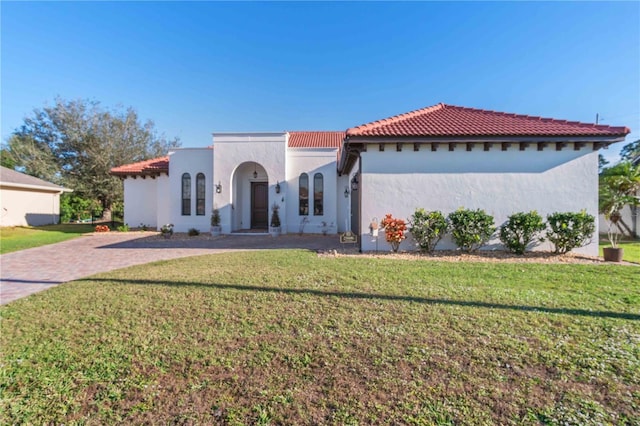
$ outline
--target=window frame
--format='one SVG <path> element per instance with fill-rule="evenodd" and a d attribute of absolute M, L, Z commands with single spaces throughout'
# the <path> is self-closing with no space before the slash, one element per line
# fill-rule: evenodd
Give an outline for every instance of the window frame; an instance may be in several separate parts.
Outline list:
<path fill-rule="evenodd" d="M 181 216 L 191 216 L 191 175 L 188 173 L 183 173 L 181 179 Z"/>
<path fill-rule="evenodd" d="M 313 206 L 314 216 L 324 216 L 324 177 L 322 173 L 315 173 L 313 181 L 314 185 L 313 198 Z M 319 204 L 319 209 L 317 208 Z M 319 197 L 316 195 L 319 194 Z"/>
<path fill-rule="evenodd" d="M 206 211 L 206 178 L 204 174 L 200 172 L 196 176 L 196 216 L 204 216 Z"/>
<path fill-rule="evenodd" d="M 298 212 L 299 216 L 309 216 L 309 177 L 307 173 L 300 173 L 298 180 L 298 189 L 299 207 Z M 303 198 L 303 179 L 307 180 L 306 181 L 306 188 L 304 188 L 306 191 L 306 198 L 307 199 Z"/>

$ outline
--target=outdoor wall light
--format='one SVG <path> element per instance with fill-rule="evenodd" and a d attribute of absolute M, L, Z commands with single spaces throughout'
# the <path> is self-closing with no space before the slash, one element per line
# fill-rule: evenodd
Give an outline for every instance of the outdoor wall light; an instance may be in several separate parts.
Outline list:
<path fill-rule="evenodd" d="M 218 184 L 215 184 L 215 191 L 218 195 L 219 194 L 222 192 L 222 186 L 220 180 Z"/>
<path fill-rule="evenodd" d="M 358 190 L 358 186 L 359 182 L 358 180 L 358 176 L 357 174 L 352 178 L 351 183 L 351 189 L 355 191 L 356 190 Z"/>
<path fill-rule="evenodd" d="M 279 182 L 277 182 L 275 186 L 275 190 L 276 194 L 280 194 L 281 190 L 281 188 L 279 184 Z"/>
<path fill-rule="evenodd" d="M 254 170 L 253 175 L 254 179 L 257 179 L 258 175 L 258 173 L 256 167 L 256 163 L 254 163 Z"/>
<path fill-rule="evenodd" d="M 350 193 L 349 189 L 346 185 L 344 192 L 345 199 L 346 198 L 348 198 Z"/>

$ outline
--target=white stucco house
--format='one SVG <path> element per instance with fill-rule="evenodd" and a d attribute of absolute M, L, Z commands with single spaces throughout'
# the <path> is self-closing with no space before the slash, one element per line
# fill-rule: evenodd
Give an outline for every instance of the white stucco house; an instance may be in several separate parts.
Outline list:
<path fill-rule="evenodd" d="M 35 177 L 27 175 L 5 167 L 0 167 L 0 226 L 38 226 L 58 223 L 60 215 L 60 193 L 72 191 L 70 190 Z"/>
<path fill-rule="evenodd" d="M 227 234 L 249 230 L 267 230 L 271 206 L 278 205 L 284 233 L 335 233 L 352 230 L 358 237 L 362 251 L 389 250 L 382 233 L 376 238 L 369 234 L 369 224 L 388 213 L 406 219 L 419 207 L 448 213 L 461 207 L 486 209 L 500 226 L 513 212 L 536 210 L 543 216 L 556 211 L 585 211 L 598 217 L 598 171 L 597 150 L 624 139 L 630 131 L 627 127 L 616 127 L 497 112 L 442 104 L 429 107 L 340 131 L 302 131 L 258 133 L 214 133 L 212 147 L 175 149 L 165 157 L 114 168 L 111 172 L 124 180 L 125 221 L 131 226 L 143 224 L 158 228 L 172 222 L 179 233 L 192 228 L 208 231 L 211 211 L 215 206 L 221 213 L 222 233 Z M 582 249 L 583 253 L 597 255 L 596 240 Z M 400 248 L 413 249 L 412 241 L 408 238 Z M 451 241 L 443 241 L 439 248 L 453 248 Z M 487 248 L 497 248 L 497 239 L 490 242 Z"/>

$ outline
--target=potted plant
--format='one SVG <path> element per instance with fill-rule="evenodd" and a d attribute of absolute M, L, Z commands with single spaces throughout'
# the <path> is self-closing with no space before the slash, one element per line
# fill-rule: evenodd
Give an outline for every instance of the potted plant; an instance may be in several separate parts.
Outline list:
<path fill-rule="evenodd" d="M 281 231 L 281 224 L 279 216 L 279 207 L 278 205 L 274 203 L 272 207 L 272 214 L 270 224 L 270 234 L 275 237 L 280 235 Z"/>
<path fill-rule="evenodd" d="M 622 162 L 615 166 L 604 170 L 600 178 L 599 199 L 599 210 L 605 217 L 609 224 L 607 235 L 611 246 L 603 249 L 604 261 L 621 262 L 624 255 L 623 249 L 617 245 L 621 235 L 621 225 L 623 225 L 621 211 L 626 205 L 634 206 L 640 204 L 640 199 L 635 194 L 640 188 L 640 169 L 629 162 Z"/>
<path fill-rule="evenodd" d="M 215 207 L 212 212 L 211 219 L 211 225 L 210 232 L 212 236 L 218 236 L 221 234 L 220 217 L 219 210 Z"/>
<path fill-rule="evenodd" d="M 164 238 L 167 239 L 171 238 L 171 237 L 173 234 L 173 229 L 174 225 L 172 224 L 166 224 L 161 227 L 160 231 Z"/>

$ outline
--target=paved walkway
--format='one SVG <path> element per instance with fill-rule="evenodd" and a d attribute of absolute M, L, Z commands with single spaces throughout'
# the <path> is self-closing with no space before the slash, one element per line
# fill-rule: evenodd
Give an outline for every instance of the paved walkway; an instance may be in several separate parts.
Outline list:
<path fill-rule="evenodd" d="M 223 236 L 214 238 L 206 236 L 192 238 L 175 236 L 167 241 L 156 234 L 124 233 L 112 233 L 108 234 L 90 234 L 60 243 L 0 255 L 0 304 L 4 304 L 63 283 L 99 273 L 134 265 L 189 256 L 235 251 L 263 249 L 296 248 L 315 250 L 343 249 L 336 236 L 313 236 L 285 235 L 275 238 L 270 236 L 246 235 Z"/>

